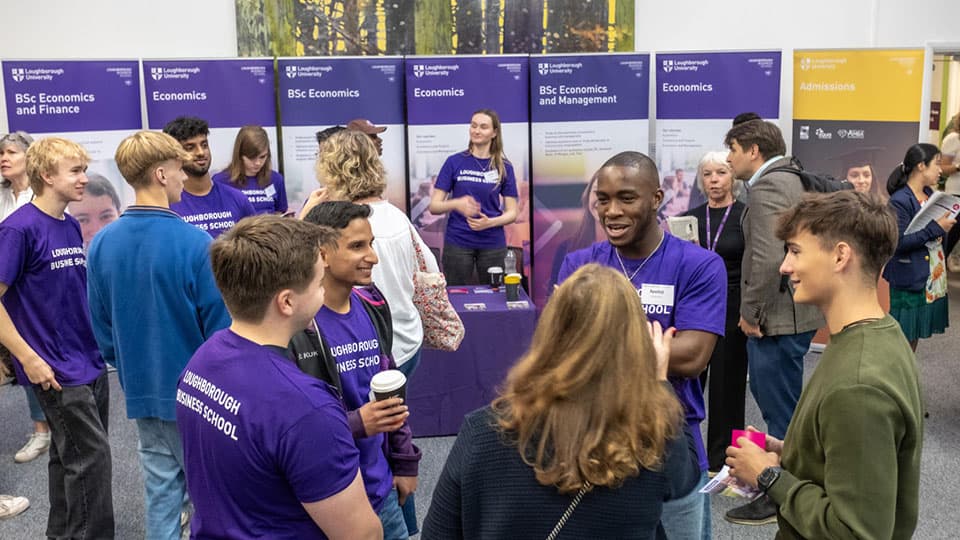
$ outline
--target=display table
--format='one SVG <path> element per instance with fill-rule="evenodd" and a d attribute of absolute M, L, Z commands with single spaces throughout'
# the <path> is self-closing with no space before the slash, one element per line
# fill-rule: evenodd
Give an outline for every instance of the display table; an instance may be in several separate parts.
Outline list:
<path fill-rule="evenodd" d="M 465 336 L 458 351 L 451 352 L 423 349 L 421 363 L 412 376 L 407 395 L 407 404 L 410 408 L 409 422 L 415 437 L 456 435 L 466 414 L 491 402 L 510 368 L 528 347 L 536 324 L 536 312 L 533 304 L 524 292 L 520 290 L 520 299 L 528 304 L 524 307 L 508 308 L 503 287 L 497 292 L 491 292 L 488 287 L 470 286 L 466 287 L 448 287 L 448 297 L 465 325 Z M 484 304 L 484 310 L 477 310 L 477 304 Z"/>

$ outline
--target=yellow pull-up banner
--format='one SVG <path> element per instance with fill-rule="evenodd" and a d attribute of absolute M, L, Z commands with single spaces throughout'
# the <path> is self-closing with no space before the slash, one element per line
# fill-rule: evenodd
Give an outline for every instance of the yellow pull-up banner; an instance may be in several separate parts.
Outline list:
<path fill-rule="evenodd" d="M 794 118 L 810 120 L 848 120 L 894 122 L 916 122 L 920 120 L 924 49 L 875 49 L 871 50 L 798 50 L 794 52 Z"/>

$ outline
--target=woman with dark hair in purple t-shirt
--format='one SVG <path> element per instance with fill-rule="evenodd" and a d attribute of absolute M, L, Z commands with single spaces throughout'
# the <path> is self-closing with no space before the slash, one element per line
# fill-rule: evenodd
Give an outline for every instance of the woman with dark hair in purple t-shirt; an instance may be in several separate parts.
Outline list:
<path fill-rule="evenodd" d="M 472 115 L 469 133 L 470 141 L 467 150 L 449 156 L 438 174 L 429 206 L 430 213 L 448 215 L 442 258 L 443 271 L 449 284 L 463 284 L 473 282 L 474 270 L 480 282 L 488 282 L 487 269 L 494 266 L 502 266 L 507 250 L 504 227 L 514 222 L 518 214 L 518 193 L 513 168 L 504 155 L 500 120 L 496 112 L 489 109 L 480 109 Z"/>

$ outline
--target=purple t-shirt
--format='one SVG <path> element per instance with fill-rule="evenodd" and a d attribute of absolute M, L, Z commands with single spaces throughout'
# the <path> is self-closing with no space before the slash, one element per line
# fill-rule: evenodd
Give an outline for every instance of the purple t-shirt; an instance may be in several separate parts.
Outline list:
<path fill-rule="evenodd" d="M 210 192 L 203 196 L 195 196 L 184 190 L 181 196 L 181 201 L 170 205 L 170 209 L 180 215 L 184 221 L 193 225 L 203 230 L 215 238 L 231 228 L 244 217 L 255 215 L 256 211 L 246 197 L 237 190 L 213 182 Z"/>
<path fill-rule="evenodd" d="M 246 196 L 257 214 L 272 213 L 285 213 L 288 208 L 287 198 L 283 176 L 276 171 L 271 171 L 270 183 L 264 188 L 259 187 L 257 177 L 246 177 L 246 183 L 239 189 L 230 179 L 228 171 L 221 171 L 212 177 L 213 182 L 224 184 L 240 191 Z"/>
<path fill-rule="evenodd" d="M 506 177 L 501 181 L 491 163 L 491 158 L 479 159 L 468 153 L 461 152 L 447 157 L 438 175 L 434 187 L 449 193 L 451 199 L 467 195 L 473 196 L 481 205 L 481 212 L 488 217 L 493 218 L 502 215 L 501 204 L 501 197 L 519 197 L 513 167 L 509 162 L 505 163 Z M 464 216 L 456 211 L 450 211 L 448 219 L 444 242 L 467 249 L 482 249 L 501 248 L 507 246 L 503 227 L 494 227 L 481 231 L 473 231 L 469 226 Z"/>
<path fill-rule="evenodd" d="M 93 335 L 86 291 L 86 263 L 79 223 L 69 214 L 61 220 L 48 215 L 33 204 L 26 204 L 15 211 L 0 224 L 0 282 L 9 286 L 1 301 L 17 330 L 26 342 L 54 371 L 56 380 L 63 386 L 79 386 L 91 383 L 103 372 L 104 363 Z M 13 364 L 19 384 L 26 386 L 31 384 L 18 360 Z"/>
<path fill-rule="evenodd" d="M 348 411 L 358 409 L 369 401 L 370 381 L 375 374 L 386 368 L 376 330 L 357 293 L 351 293 L 349 314 L 339 314 L 323 306 L 315 317 L 319 329 L 335 360 L 339 374 L 344 402 Z M 369 500 L 375 511 L 379 512 L 386 497 L 392 488 L 393 477 L 384 453 L 385 434 L 381 434 L 354 440 L 360 452 L 360 468 Z"/>
<path fill-rule="evenodd" d="M 284 354 L 282 348 L 263 347 L 226 329 L 217 332 L 196 351 L 179 378 L 177 393 L 177 426 L 182 439 L 187 486 L 196 511 L 191 525 L 193 538 L 237 538 L 326 539 L 301 504 L 320 501 L 341 492 L 356 478 L 359 457 L 345 417 L 345 410 L 329 385 L 300 371 Z"/>
<path fill-rule="evenodd" d="M 664 242 L 631 281 L 641 295 L 644 309 L 649 319 L 658 321 L 665 328 L 672 326 L 678 331 L 689 330 L 706 331 L 720 336 L 724 336 L 727 289 L 726 271 L 723 261 L 717 254 L 664 232 Z M 686 420 L 696 441 L 701 467 L 705 471 L 708 465 L 699 425 L 706 416 L 702 390 L 698 379 L 671 377 L 670 381 L 674 387 L 678 398 L 684 406 Z M 562 282 L 578 268 L 592 262 L 623 271 L 614 248 L 607 240 L 566 255 L 558 276 L 558 282 Z M 628 277 L 633 274 L 643 261 L 623 257 Z"/>

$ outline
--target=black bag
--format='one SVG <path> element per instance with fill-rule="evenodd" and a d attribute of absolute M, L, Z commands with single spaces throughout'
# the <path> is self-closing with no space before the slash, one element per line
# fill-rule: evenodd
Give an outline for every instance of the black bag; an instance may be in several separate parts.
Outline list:
<path fill-rule="evenodd" d="M 778 172 L 788 172 L 796 175 L 800 178 L 804 191 L 808 192 L 823 193 L 828 193 L 854 189 L 853 185 L 845 179 L 837 179 L 830 175 L 823 173 L 814 172 L 805 170 L 800 162 L 796 157 L 792 157 L 790 166 L 782 166 L 765 171 L 765 173 Z"/>

